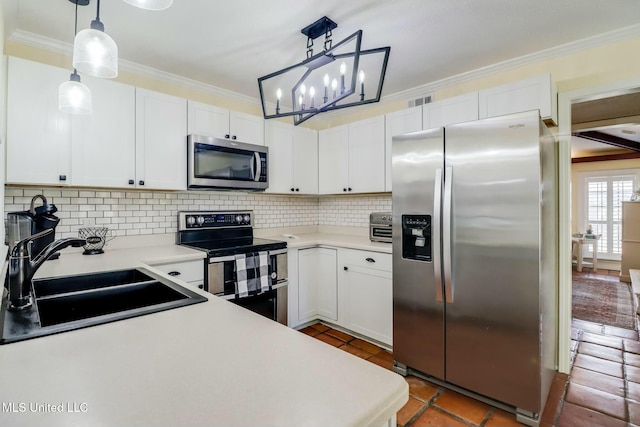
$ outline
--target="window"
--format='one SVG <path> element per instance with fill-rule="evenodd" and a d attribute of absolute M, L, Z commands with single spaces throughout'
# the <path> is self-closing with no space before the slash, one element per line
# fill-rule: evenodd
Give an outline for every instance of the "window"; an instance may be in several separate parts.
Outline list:
<path fill-rule="evenodd" d="M 609 171 L 587 172 L 581 174 L 581 180 L 583 189 L 580 218 L 578 224 L 580 232 L 584 232 L 590 224 L 594 233 L 601 235 L 597 248 L 599 258 L 621 260 L 622 236 L 622 201 L 629 201 L 633 192 L 637 187 L 637 178 L 640 170 L 619 170 L 617 171 Z"/>

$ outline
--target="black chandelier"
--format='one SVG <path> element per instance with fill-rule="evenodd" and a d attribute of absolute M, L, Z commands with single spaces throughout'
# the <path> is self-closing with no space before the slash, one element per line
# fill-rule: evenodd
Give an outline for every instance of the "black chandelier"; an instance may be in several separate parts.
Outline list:
<path fill-rule="evenodd" d="M 258 83 L 264 118 L 268 119 L 292 116 L 296 126 L 319 113 L 376 102 L 380 99 L 390 51 L 390 47 L 361 50 L 362 30 L 358 30 L 345 39 L 334 45 L 332 41 L 332 32 L 338 25 L 326 16 L 301 30 L 307 38 L 306 59 L 299 63 L 259 78 Z M 324 34 L 323 52 L 313 55 L 313 40 Z M 290 91 L 290 96 L 283 97 L 283 91 Z M 369 90 L 374 87 L 375 91 Z"/>

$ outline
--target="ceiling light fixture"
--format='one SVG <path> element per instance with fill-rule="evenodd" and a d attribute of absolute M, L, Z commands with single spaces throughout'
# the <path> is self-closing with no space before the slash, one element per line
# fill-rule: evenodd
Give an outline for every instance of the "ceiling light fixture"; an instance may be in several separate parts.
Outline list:
<path fill-rule="evenodd" d="M 152 10 L 156 11 L 163 10 L 169 8 L 173 4 L 173 0 L 123 0 L 127 3 L 136 7 L 147 10 Z"/>
<path fill-rule="evenodd" d="M 81 72 L 95 77 L 106 78 L 113 78 L 118 76 L 118 51 L 117 46 L 111 37 L 104 32 L 104 26 L 99 18 L 100 10 L 100 0 L 97 0 L 97 8 L 96 19 L 91 22 L 91 28 L 80 31 L 75 37 L 74 41 L 73 60 L 73 64 L 74 68 Z"/>
<path fill-rule="evenodd" d="M 259 78 L 258 83 L 264 119 L 293 116 L 295 126 L 322 112 L 377 102 L 380 98 L 390 51 L 390 47 L 385 47 L 361 51 L 362 30 L 357 31 L 333 46 L 332 39 L 332 31 L 338 26 L 335 22 L 325 16 L 300 31 L 307 36 L 307 58 L 299 63 Z M 313 40 L 324 34 L 323 52 L 313 55 Z M 290 97 L 282 98 L 283 91 L 290 91 Z M 365 87 L 365 69 L 367 80 L 367 87 Z M 359 79 L 360 85 L 356 88 Z"/>
<path fill-rule="evenodd" d="M 62 83 L 59 87 L 58 94 L 58 106 L 60 111 L 72 114 L 92 114 L 92 97 L 91 92 L 87 86 L 82 83 L 76 69 L 73 72 L 70 76 L 70 80 Z M 77 32 L 77 15 L 78 5 L 85 5 L 89 3 L 83 3 L 83 0 L 72 0 L 76 4 L 75 11 L 75 19 L 74 36 Z"/>

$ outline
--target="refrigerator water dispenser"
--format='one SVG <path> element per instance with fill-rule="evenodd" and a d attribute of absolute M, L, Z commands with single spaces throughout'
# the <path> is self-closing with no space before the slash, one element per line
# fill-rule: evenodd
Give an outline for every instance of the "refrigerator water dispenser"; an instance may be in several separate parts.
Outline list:
<path fill-rule="evenodd" d="M 402 215 L 402 258 L 428 262 L 432 262 L 431 215 Z"/>

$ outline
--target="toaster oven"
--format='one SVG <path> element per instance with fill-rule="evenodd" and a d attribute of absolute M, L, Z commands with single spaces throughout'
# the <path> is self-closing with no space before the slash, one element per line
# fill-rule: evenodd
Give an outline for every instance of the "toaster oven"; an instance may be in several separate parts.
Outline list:
<path fill-rule="evenodd" d="M 392 243 L 392 212 L 375 212 L 370 214 L 369 236 L 371 241 L 376 242 Z"/>

